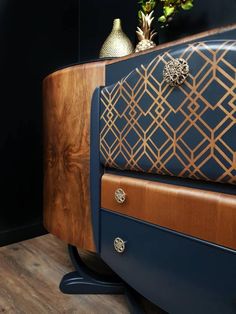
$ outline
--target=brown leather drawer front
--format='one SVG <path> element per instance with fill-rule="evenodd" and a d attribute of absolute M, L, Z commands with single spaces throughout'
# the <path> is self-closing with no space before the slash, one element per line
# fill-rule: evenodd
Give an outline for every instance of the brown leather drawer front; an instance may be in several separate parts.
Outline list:
<path fill-rule="evenodd" d="M 231 248 L 236 249 L 236 196 L 179 186 L 127 177 L 118 176 L 110 174 L 105 174 L 102 178 L 102 184 L 101 207 L 113 211 L 164 227 L 192 236 L 221 245 Z M 118 203 L 115 198 L 115 191 L 120 188 L 126 193 L 124 204 Z"/>

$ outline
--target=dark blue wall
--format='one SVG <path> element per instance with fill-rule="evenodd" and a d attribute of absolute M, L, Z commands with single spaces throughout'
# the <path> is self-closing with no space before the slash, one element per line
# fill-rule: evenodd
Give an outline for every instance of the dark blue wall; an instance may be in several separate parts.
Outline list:
<path fill-rule="evenodd" d="M 135 45 L 136 39 L 135 32 L 137 24 L 137 20 L 138 0 L 104 0 L 102 1 L 90 0 L 89 4 L 85 1 L 80 1 L 81 10 L 80 25 L 81 29 L 80 42 L 80 56 L 81 60 L 89 60 L 97 58 L 100 49 L 103 42 L 111 30 L 112 24 L 112 20 L 117 17 L 121 18 L 123 22 L 123 28 Z M 182 11 L 180 14 L 176 15 L 171 24 L 166 28 L 160 28 L 160 23 L 158 26 L 159 31 L 158 38 L 159 43 L 167 42 L 173 40 L 189 35 L 194 34 L 217 27 L 227 25 L 232 23 L 236 23 L 236 0 L 194 0 L 194 8 L 190 11 Z M 160 15 L 161 6 L 159 6 L 158 13 Z"/>
<path fill-rule="evenodd" d="M 111 31 L 113 20 L 116 18 L 121 18 L 124 32 L 127 34 L 132 41 L 135 41 L 135 31 L 137 20 L 138 0 L 103 0 L 99 1 L 95 0 L 90 0 L 88 5 L 88 1 L 80 1 L 80 60 L 89 60 L 97 58 L 102 44 Z"/>
<path fill-rule="evenodd" d="M 189 35 L 198 33 L 206 30 L 231 24 L 236 22 L 236 0 L 202 0 L 194 0 L 194 8 L 190 11 L 183 11 L 179 14 L 173 19 L 172 23 L 169 24 L 168 28 L 160 29 L 160 42 L 165 42 L 169 41 Z"/>
<path fill-rule="evenodd" d="M 23 1 L 15 0 L 1 0 L 0 5 L 0 40 L 1 44 L 0 55 L 0 66 L 1 80 L 0 89 L 1 93 L 0 114 L 0 222 L 0 245 L 20 240 L 40 234 L 44 231 L 42 227 L 42 102 L 42 79 L 51 71 L 60 66 L 77 61 L 78 53 L 78 0 L 27 0 Z"/>

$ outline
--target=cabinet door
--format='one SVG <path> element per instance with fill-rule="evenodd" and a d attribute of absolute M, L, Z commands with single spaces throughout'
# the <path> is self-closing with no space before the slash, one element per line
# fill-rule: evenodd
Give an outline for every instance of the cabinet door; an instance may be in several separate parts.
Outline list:
<path fill-rule="evenodd" d="M 216 182 L 236 184 L 236 145 L 234 139 L 236 135 L 236 116 L 235 111 L 236 91 L 235 84 L 236 62 L 236 40 L 219 40 L 217 41 L 201 41 L 176 47 L 157 55 L 150 63 L 139 66 L 128 76 L 113 85 L 104 88 L 101 93 L 101 130 L 100 142 L 101 160 L 104 166 L 124 170 L 134 171 Z M 173 86 L 165 79 L 172 79 L 179 77 L 177 86 Z"/>

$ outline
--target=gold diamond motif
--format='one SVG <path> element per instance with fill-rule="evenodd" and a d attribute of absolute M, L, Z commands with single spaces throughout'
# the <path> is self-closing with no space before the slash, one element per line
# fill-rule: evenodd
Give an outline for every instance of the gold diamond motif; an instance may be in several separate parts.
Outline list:
<path fill-rule="evenodd" d="M 181 48 L 179 57 L 187 61 L 191 67 L 188 80 L 176 89 L 163 82 L 163 76 L 161 71 L 168 62 L 173 60 L 171 51 L 167 51 L 153 59 L 149 64 L 140 66 L 124 79 L 112 86 L 103 88 L 101 94 L 101 118 L 100 145 L 101 161 L 105 166 L 122 170 L 128 170 L 190 178 L 194 179 L 236 184 L 236 146 L 235 142 L 236 126 L 236 81 L 235 77 L 236 69 L 236 40 L 223 41 L 218 41 L 193 43 Z M 118 103 L 125 91 L 127 98 L 127 106 L 121 120 L 115 114 L 111 123 L 104 112 L 115 111 Z M 138 114 L 131 120 L 128 112 L 135 110 Z M 108 136 L 117 138 L 111 146 L 107 140 Z M 127 139 L 127 135 L 131 132 L 136 136 L 131 139 Z M 153 99 L 148 108 L 144 100 Z M 119 92 L 114 95 L 119 86 Z"/>

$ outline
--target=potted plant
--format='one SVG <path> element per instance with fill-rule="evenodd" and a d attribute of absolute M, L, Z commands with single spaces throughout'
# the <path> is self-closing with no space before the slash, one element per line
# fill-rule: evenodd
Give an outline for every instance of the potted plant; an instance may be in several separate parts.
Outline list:
<path fill-rule="evenodd" d="M 153 28 L 152 30 L 152 24 L 155 16 L 155 12 L 158 5 L 162 5 L 163 10 L 163 14 L 158 17 L 158 21 L 163 24 L 169 23 L 175 14 L 180 10 L 190 10 L 193 6 L 193 0 L 147 0 L 139 0 L 140 9 L 138 13 L 139 21 L 139 25 L 136 32 L 138 37 L 139 41 L 138 45 L 136 47 L 135 52 L 138 52 L 155 47 L 156 45 L 153 40 L 157 33 Z"/>

